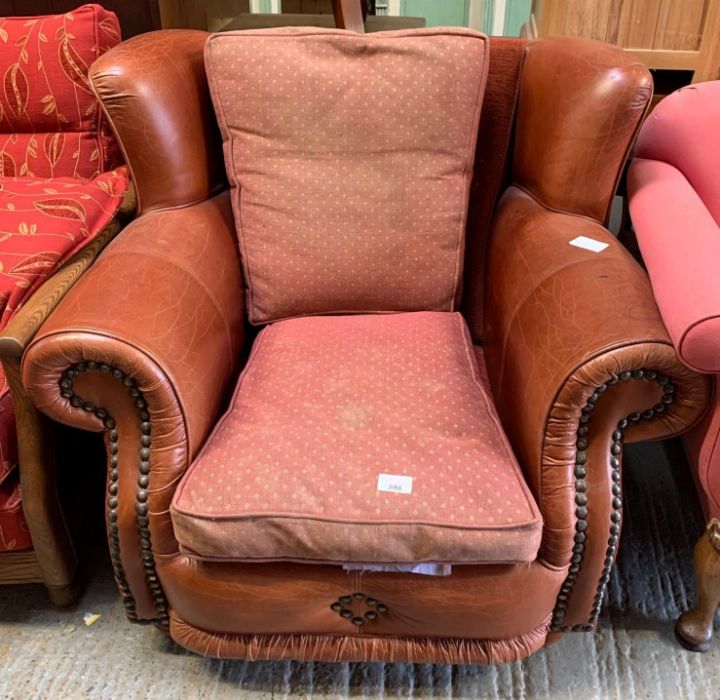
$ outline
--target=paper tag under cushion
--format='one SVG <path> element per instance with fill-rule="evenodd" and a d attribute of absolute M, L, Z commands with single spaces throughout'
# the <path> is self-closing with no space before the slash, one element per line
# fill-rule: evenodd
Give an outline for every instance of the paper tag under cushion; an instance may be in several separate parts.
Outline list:
<path fill-rule="evenodd" d="M 378 477 L 377 487 L 377 491 L 388 492 L 402 494 L 412 494 L 413 477 L 401 475 L 380 474 Z"/>
<path fill-rule="evenodd" d="M 347 571 L 357 571 L 369 573 L 382 572 L 420 574 L 434 576 L 447 576 L 452 574 L 452 566 L 448 564 L 422 563 L 420 564 L 386 564 L 364 563 L 347 563 L 343 565 L 343 569 Z"/>

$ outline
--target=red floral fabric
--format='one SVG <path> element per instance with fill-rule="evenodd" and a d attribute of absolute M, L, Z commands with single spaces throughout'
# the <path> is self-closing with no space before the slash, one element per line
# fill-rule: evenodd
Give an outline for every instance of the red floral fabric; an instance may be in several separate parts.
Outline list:
<path fill-rule="evenodd" d="M 0 484 L 0 551 L 11 551 L 28 549 L 32 547 L 32 542 L 28 526 L 22 511 L 21 496 L 17 474 L 17 470 L 13 470 L 10 478 Z"/>
<path fill-rule="evenodd" d="M 128 185 L 127 170 L 121 164 L 120 152 L 89 84 L 88 71 L 94 60 L 121 40 L 117 16 L 97 5 L 84 5 L 69 13 L 49 16 L 0 18 L 0 329 L 4 328 L 26 299 L 65 261 L 107 226 L 115 215 Z M 5 376 L 0 369 L 0 551 L 32 548 L 29 530 L 23 514 L 17 464 L 17 439 L 11 399 Z"/>
<path fill-rule="evenodd" d="M 128 175 L 125 166 L 102 174 L 91 180 L 82 180 L 70 178 L 36 179 L 32 178 L 0 178 L 0 328 L 4 327 L 35 289 L 66 260 L 85 245 L 109 224 L 116 214 L 128 185 Z"/>
<path fill-rule="evenodd" d="M 88 180 L 69 178 L 38 179 L 34 178 L 0 178 L 0 329 L 4 327 L 36 289 L 65 261 L 102 231 L 115 216 L 128 186 L 128 175 L 125 166 Z M 0 551 L 28 549 L 33 545 L 22 510 L 20 487 L 17 469 L 17 439 L 11 399 L 5 376 L 0 369 Z"/>
<path fill-rule="evenodd" d="M 0 485 L 5 481 L 17 462 L 17 450 L 15 424 L 15 420 L 9 388 L 5 375 L 0 364 Z M 0 540 L 0 551 L 3 544 Z"/>
<path fill-rule="evenodd" d="M 56 177 L 60 176 L 89 178 L 120 164 L 119 151 L 89 84 L 88 69 L 95 59 L 121 40 L 117 16 L 97 5 L 85 5 L 67 14 L 36 17 L 0 17 L 0 176 Z"/>
<path fill-rule="evenodd" d="M 0 365 L 0 551 L 20 550 L 30 548 L 32 544 L 28 527 L 22 511 L 18 471 L 16 467 L 18 459 L 15 417 L 7 381 Z"/>
<path fill-rule="evenodd" d="M 115 216 L 128 186 L 127 168 L 122 167 L 99 175 L 91 180 L 68 178 L 41 179 L 25 177 L 0 179 L 0 329 L 4 327 L 36 289 L 66 260 L 88 243 L 106 227 Z M 11 398 L 4 374 L 0 371 L 0 551 L 28 549 L 32 546 L 28 527 L 23 514 L 17 465 L 17 440 Z"/>

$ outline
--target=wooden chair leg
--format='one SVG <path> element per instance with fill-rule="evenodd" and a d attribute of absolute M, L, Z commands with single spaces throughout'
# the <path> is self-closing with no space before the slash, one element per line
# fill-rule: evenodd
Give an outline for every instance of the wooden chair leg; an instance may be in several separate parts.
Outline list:
<path fill-rule="evenodd" d="M 80 595 L 80 587 L 75 579 L 70 583 L 63 586 L 55 586 L 46 584 L 49 599 L 56 607 L 70 607 L 76 603 Z"/>
<path fill-rule="evenodd" d="M 711 647 L 715 614 L 720 604 L 720 520 L 713 518 L 694 549 L 694 565 L 697 589 L 697 602 L 694 608 L 680 616 L 676 624 L 675 631 L 676 637 L 682 646 L 691 651 L 704 652 Z"/>

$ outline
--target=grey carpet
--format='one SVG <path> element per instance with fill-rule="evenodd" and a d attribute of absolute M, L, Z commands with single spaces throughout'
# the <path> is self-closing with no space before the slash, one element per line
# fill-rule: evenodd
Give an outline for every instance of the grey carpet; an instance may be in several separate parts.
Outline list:
<path fill-rule="evenodd" d="M 0 587 L 0 697 L 22 700 L 33 698 L 93 699 L 188 698 L 411 698 L 621 698 L 720 699 L 720 645 L 705 655 L 691 654 L 679 648 L 672 637 L 673 620 L 693 596 L 691 549 L 703 527 L 693 486 L 678 444 L 632 446 L 626 453 L 625 485 L 626 520 L 619 560 L 613 573 L 600 630 L 595 634 L 568 635 L 555 645 L 521 662 L 498 667 L 391 664 L 255 663 L 208 660 L 185 653 L 152 628 L 131 625 L 124 620 L 102 548 L 95 543 L 82 552 L 88 586 L 77 609 L 60 611 L 49 605 L 41 586 Z M 83 625 L 84 612 L 99 612 L 102 618 L 89 628 Z"/>

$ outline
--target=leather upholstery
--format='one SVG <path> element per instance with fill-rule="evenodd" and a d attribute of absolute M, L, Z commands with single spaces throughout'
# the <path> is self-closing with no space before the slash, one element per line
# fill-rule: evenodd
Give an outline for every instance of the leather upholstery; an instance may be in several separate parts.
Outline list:
<path fill-rule="evenodd" d="M 289 660 L 304 658 L 327 662 L 354 662 L 358 661 L 404 663 L 459 664 L 504 664 L 519 660 L 539 650 L 545 644 L 547 623 L 530 632 L 507 640 L 443 639 L 435 637 L 378 638 L 374 637 L 339 637 L 335 635 L 271 635 L 267 634 L 245 635 L 212 634 L 191 626 L 175 615 L 171 615 L 170 629 L 172 638 L 186 648 L 204 656 L 255 661 L 282 659 Z"/>
<path fill-rule="evenodd" d="M 482 344 L 483 332 L 484 274 L 487 238 L 498 198 L 509 183 L 509 170 L 512 154 L 511 142 L 519 87 L 519 75 L 525 55 L 526 41 L 514 38 L 490 37 L 489 68 L 490 78 L 487 82 L 479 124 L 474 171 L 469 200 L 464 269 L 470 273 L 464 275 L 461 308 L 475 343 Z"/>
<path fill-rule="evenodd" d="M 64 422 L 95 431 L 102 430 L 102 420 L 70 404 L 57 393 L 58 377 L 70 362 L 95 359 L 120 368 L 136 378 L 153 414 L 161 418 L 153 433 L 153 486 L 149 501 L 153 546 L 157 552 L 175 552 L 177 548 L 168 511 L 177 482 L 213 427 L 230 380 L 237 370 L 243 337 L 242 283 L 229 198 L 225 193 L 192 207 L 148 214 L 133 221 L 100 255 L 90 271 L 79 280 L 62 303 L 63 313 L 52 315 L 25 355 L 25 382 L 40 409 Z M 80 378 L 77 393 L 106 408 L 119 425 L 121 482 L 127 499 L 133 500 L 139 432 L 137 410 L 125 391 L 117 394 L 115 381 L 100 373 Z M 133 507 L 120 511 L 121 537 L 127 537 L 122 553 L 140 615 L 153 617 L 153 606 L 139 561 Z"/>
<path fill-rule="evenodd" d="M 647 367 L 670 374 L 683 389 L 672 407 L 647 426 L 635 426 L 627 437 L 631 439 L 651 439 L 680 432 L 683 426 L 697 418 L 697 408 L 708 404 L 709 382 L 679 364 L 656 308 L 652 303 L 652 290 L 646 275 L 622 245 L 600 225 L 586 218 L 550 211 L 521 191 L 510 187 L 498 207 L 488 255 L 486 335 L 485 352 L 488 373 L 499 415 L 539 502 L 545 508 L 544 494 L 556 493 L 557 482 L 545 487 L 543 480 L 555 474 L 564 481 L 557 467 L 557 452 L 544 469 L 541 449 L 560 447 L 556 439 L 568 440 L 568 459 L 574 454 L 574 428 L 585 399 L 611 374 Z M 569 245 L 569 241 L 581 234 L 608 244 L 608 248 L 598 254 Z M 552 511 L 544 513 L 546 537 L 553 531 L 564 532 L 570 521 L 555 523 Z M 555 407 L 567 410 L 555 436 L 551 419 Z M 566 397 L 572 404 L 562 406 L 563 391 L 575 385 L 580 394 Z M 645 395 L 640 398 L 651 406 L 652 399 Z M 556 318 L 567 320 L 558 325 Z"/>
<path fill-rule="evenodd" d="M 208 33 L 194 30 L 174 30 L 148 33 L 131 38 L 97 60 L 91 67 L 90 78 L 93 89 L 100 100 L 121 146 L 136 189 L 138 213 L 201 202 L 220 192 L 226 185 L 221 143 L 205 77 L 203 52 Z"/>
<path fill-rule="evenodd" d="M 415 650 L 415 661 L 433 662 L 433 648 L 462 648 L 463 640 L 476 640 L 469 649 L 495 648 L 494 662 L 501 663 L 519 658 L 541 646 L 548 628 L 547 616 L 564 573 L 540 562 L 514 566 L 457 566 L 450 577 L 417 576 L 405 574 L 348 574 L 338 567 L 282 564 L 235 564 L 203 562 L 180 556 L 159 561 L 159 572 L 168 583 L 167 592 L 176 620 L 194 628 L 194 635 L 214 645 L 213 655 L 228 657 L 241 655 L 229 630 L 242 630 L 244 635 L 257 635 L 259 658 L 279 658 L 272 639 L 283 638 L 297 658 L 328 658 L 306 655 L 299 645 L 301 639 L 332 634 L 338 654 L 346 645 L 357 652 L 374 641 L 386 662 L 411 641 L 425 645 L 428 638 L 434 640 L 424 654 L 420 645 Z M 341 596 L 361 592 L 387 604 L 387 612 L 359 627 L 332 611 L 330 604 Z M 453 663 L 478 663 L 489 660 L 461 653 Z M 368 609 L 363 601 L 348 604 L 356 614 Z"/>
<path fill-rule="evenodd" d="M 671 377 L 677 388 L 676 401 L 654 420 L 629 427 L 626 440 L 654 439 L 680 433 L 697 419 L 709 400 L 709 382 L 680 364 L 654 304 L 647 276 L 618 241 L 598 224 L 586 218 L 550 211 L 521 190 L 509 188 L 498 207 L 488 251 L 485 350 L 488 373 L 500 418 L 542 511 L 545 523 L 542 556 L 557 567 L 569 564 L 573 552 L 576 518 L 572 474 L 575 463 L 577 434 L 583 407 L 596 388 L 624 372 L 650 368 Z M 606 467 L 588 470 L 589 488 L 610 489 L 610 436 L 618 422 L 629 414 L 650 408 L 661 400 L 662 388 L 642 380 L 611 385 L 597 403 L 588 437 L 588 459 Z M 610 498 L 590 502 L 588 542 L 606 543 L 610 516 Z M 603 559 L 598 557 L 595 570 L 585 562 L 575 590 L 579 610 L 589 610 Z M 607 249 L 597 254 L 569 245 L 569 241 L 581 234 L 609 244 Z"/>
<path fill-rule="evenodd" d="M 353 0 L 333 0 L 332 4 L 334 17 L 336 26 L 340 29 L 345 29 L 353 32 L 364 33 L 365 30 L 364 23 L 367 16 L 367 7 L 364 3 Z"/>
<path fill-rule="evenodd" d="M 91 359 L 121 367 L 146 397 L 130 401 L 111 371 L 76 371 L 74 392 L 115 415 L 120 448 L 106 433 L 120 472 L 117 519 L 123 565 L 138 618 L 168 621 L 173 638 L 193 649 L 220 656 L 478 661 L 508 661 L 531 652 L 548 640 L 548 630 L 592 629 L 617 544 L 622 508 L 619 486 L 622 439 L 662 438 L 685 429 L 700 417 L 710 396 L 708 382 L 679 363 L 661 322 L 645 274 L 601 227 L 624 159 L 650 95 L 649 76 L 622 51 L 578 39 L 540 40 L 529 45 L 521 75 L 512 176 L 518 186 L 509 190 L 496 210 L 486 257 L 465 273 L 471 279 L 486 265 L 485 293 L 487 369 L 498 413 L 546 522 L 540 556 L 531 564 L 506 567 L 457 566 L 448 580 L 382 573 L 355 580 L 339 569 L 293 564 L 242 564 L 201 562 L 179 555 L 166 509 L 177 483 L 206 438 L 241 361 L 242 319 L 237 299 L 242 282 L 234 252 L 227 196 L 183 208 L 213 191 L 211 171 L 219 155 L 206 129 L 203 84 L 197 65 L 201 35 L 169 32 L 130 42 L 101 60 L 115 71 L 98 73 L 102 93 L 129 158 L 145 208 L 178 207 L 141 216 L 113 245 L 56 310 L 23 359 L 23 375 L 29 394 L 40 408 L 60 421 L 95 430 L 102 428 L 96 413 L 69 406 L 58 394 L 58 382 L 70 365 Z M 388 600 L 388 616 L 355 626 L 336 614 L 332 600 L 356 592 Z M 148 406 L 152 435 L 149 490 L 138 489 L 139 403 Z M 568 241 L 581 233 L 605 241 L 610 247 L 598 255 L 570 247 Z M 137 513 L 148 512 L 152 547 L 138 540 Z M 185 160 L 178 160 L 166 136 L 155 134 L 160 124 L 178 125 L 168 130 Z M 166 51 L 163 70 L 151 65 L 157 50 Z M 187 106 L 174 98 L 190 91 L 194 97 Z M 507 115 L 512 98 L 498 102 Z M 151 179 L 160 162 L 164 177 Z M 502 169 L 503 156 L 491 161 Z"/>
<path fill-rule="evenodd" d="M 515 565 L 454 566 L 450 576 L 428 576 L 398 573 L 371 573 L 347 572 L 338 566 L 284 563 L 252 564 L 201 561 L 180 555 L 158 558 L 158 571 L 165 584 L 171 607 L 180 617 L 197 628 L 216 633 L 235 631 L 245 634 L 314 634 L 403 636 L 448 638 L 511 639 L 544 625 L 554 604 L 557 590 L 566 572 L 539 561 Z M 359 592 L 387 605 L 388 610 L 364 625 L 355 626 L 331 608 L 331 604 L 343 596 Z M 345 604 L 357 615 L 370 608 L 366 602 L 353 600 Z"/>
<path fill-rule="evenodd" d="M 645 66 L 629 53 L 618 54 L 614 46 L 580 39 L 569 42 L 559 37 L 531 43 L 528 47 L 520 79 L 512 174 L 514 183 L 542 201 L 548 208 L 589 217 L 602 223 L 606 222 L 620 175 L 631 145 L 652 94 L 652 80 Z"/>

